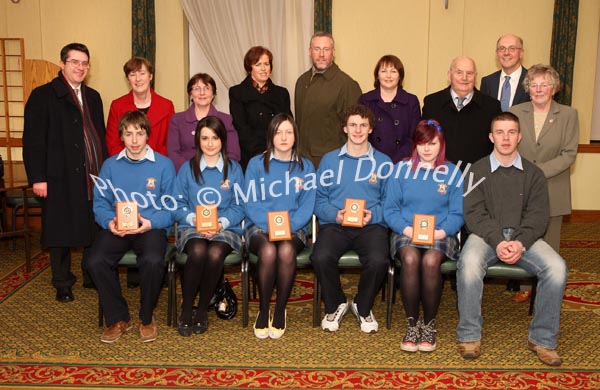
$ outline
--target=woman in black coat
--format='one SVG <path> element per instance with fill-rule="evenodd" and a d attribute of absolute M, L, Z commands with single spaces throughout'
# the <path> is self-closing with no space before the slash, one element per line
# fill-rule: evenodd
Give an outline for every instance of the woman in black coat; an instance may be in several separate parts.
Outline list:
<path fill-rule="evenodd" d="M 249 160 L 254 156 L 265 151 L 266 147 L 266 130 L 272 118 L 277 114 L 282 112 L 291 115 L 290 98 L 287 89 L 276 85 L 270 79 L 272 68 L 273 55 L 268 49 L 261 46 L 256 46 L 249 49 L 244 58 L 244 67 L 248 76 L 238 85 L 231 87 L 229 91 L 230 105 L 230 113 L 233 118 L 234 127 L 238 132 L 241 150 L 241 159 L 240 163 L 245 171 Z"/>

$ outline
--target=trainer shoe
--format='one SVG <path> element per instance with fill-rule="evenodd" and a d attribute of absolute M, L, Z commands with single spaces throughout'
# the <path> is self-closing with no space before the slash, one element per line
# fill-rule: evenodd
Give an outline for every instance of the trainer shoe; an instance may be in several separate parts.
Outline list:
<path fill-rule="evenodd" d="M 419 349 L 418 344 L 420 340 L 420 329 L 417 322 L 414 326 L 410 324 L 415 322 L 413 317 L 409 317 L 407 320 L 407 327 L 406 334 L 402 340 L 400 348 L 404 351 L 411 352 L 415 352 Z"/>
<path fill-rule="evenodd" d="M 101 341 L 105 343 L 112 343 L 118 340 L 124 332 L 131 330 L 133 326 L 133 322 L 131 318 L 128 322 L 120 321 L 106 328 L 103 332 L 101 336 Z"/>
<path fill-rule="evenodd" d="M 333 332 L 338 330 L 341 321 L 344 315 L 348 312 L 348 308 L 349 304 L 348 302 L 344 302 L 339 305 L 334 313 L 326 314 L 322 321 L 321 326 L 323 330 Z"/>
<path fill-rule="evenodd" d="M 420 351 L 429 352 L 434 351 L 437 347 L 436 338 L 435 319 L 432 319 L 426 326 L 423 321 L 424 320 L 419 320 L 418 326 L 420 327 L 420 340 L 418 344 L 418 350 Z"/>
<path fill-rule="evenodd" d="M 378 324 L 371 310 L 368 316 L 364 317 L 360 316 L 356 303 L 352 302 L 351 309 L 353 313 L 357 318 L 360 325 L 361 331 L 372 334 L 378 332 Z"/>

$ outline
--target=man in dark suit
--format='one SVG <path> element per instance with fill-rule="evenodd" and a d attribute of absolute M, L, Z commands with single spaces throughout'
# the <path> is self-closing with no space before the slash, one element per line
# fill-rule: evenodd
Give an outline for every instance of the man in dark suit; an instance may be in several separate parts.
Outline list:
<path fill-rule="evenodd" d="M 72 287 L 76 279 L 70 269 L 70 247 L 84 247 L 84 263 L 96 229 L 92 207 L 93 183 L 90 174 L 97 175 L 107 153 L 102 100 L 98 92 L 84 84 L 90 66 L 88 48 L 80 43 L 71 43 L 61 49 L 59 66 L 61 70 L 52 81 L 33 90 L 26 104 L 24 115 L 23 156 L 28 179 L 35 195 L 42 198 L 42 245 L 49 248 L 53 285 L 56 289 L 56 299 L 61 302 L 69 302 L 74 299 Z"/>
<path fill-rule="evenodd" d="M 446 145 L 446 156 L 448 160 L 457 165 L 462 162 L 461 170 L 468 163 L 472 163 L 491 153 L 493 146 L 488 137 L 491 120 L 495 115 L 501 112 L 499 102 L 495 99 L 483 94 L 474 87 L 476 76 L 476 67 L 474 62 L 470 57 L 462 56 L 454 59 L 451 64 L 448 74 L 451 86 L 425 97 L 423 108 L 423 119 L 436 119 L 441 125 L 445 133 Z"/>
<path fill-rule="evenodd" d="M 524 54 L 523 41 L 521 38 L 512 34 L 508 34 L 499 38 L 496 45 L 496 56 L 502 69 L 482 78 L 481 83 L 481 92 L 499 100 L 503 111 L 507 111 L 511 106 L 530 101 L 530 97 L 527 91 L 523 87 L 522 83 L 527 73 L 527 69 L 522 66 L 522 59 Z"/>

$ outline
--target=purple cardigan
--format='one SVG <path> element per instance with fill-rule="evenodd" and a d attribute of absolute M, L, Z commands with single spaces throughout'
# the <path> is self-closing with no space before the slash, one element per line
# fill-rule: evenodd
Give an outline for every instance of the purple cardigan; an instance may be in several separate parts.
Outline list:
<path fill-rule="evenodd" d="M 373 113 L 376 121 L 375 127 L 369 137 L 369 140 L 373 147 L 389 156 L 392 160 L 394 164 L 411 155 L 412 135 L 417 124 L 421 117 L 420 105 L 417 97 L 400 88 L 391 103 L 384 103 L 381 98 L 380 89 L 376 88 L 360 96 L 358 103 L 368 107 Z"/>
<path fill-rule="evenodd" d="M 186 111 L 175 113 L 172 117 L 170 124 L 168 133 L 167 150 L 168 157 L 173 161 L 177 172 L 181 165 L 195 156 L 195 149 L 194 140 L 196 128 L 198 121 L 196 117 L 193 103 Z M 237 131 L 235 129 L 232 122 L 232 117 L 228 114 L 219 111 L 211 104 L 208 114 L 208 116 L 215 116 L 222 120 L 225 125 L 227 132 L 227 150 L 229 158 L 239 162 L 240 159 L 240 149 Z"/>

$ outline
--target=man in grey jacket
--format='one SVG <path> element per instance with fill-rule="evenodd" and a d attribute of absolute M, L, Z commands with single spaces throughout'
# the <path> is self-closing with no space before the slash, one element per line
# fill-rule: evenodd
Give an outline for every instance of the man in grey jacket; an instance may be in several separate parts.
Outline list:
<path fill-rule="evenodd" d="M 535 303 L 535 313 L 529 328 L 528 348 L 534 352 L 543 363 L 558 367 L 562 361 L 556 350 L 560 321 L 561 305 L 567 279 L 567 269 L 565 261 L 543 239 L 549 220 L 549 206 L 546 180 L 542 171 L 532 163 L 522 158 L 517 150 L 521 137 L 518 118 L 510 112 L 503 112 L 492 119 L 490 137 L 494 145 L 493 152 L 473 165 L 472 169 L 477 185 L 464 199 L 465 221 L 471 233 L 464 246 L 457 267 L 457 282 L 459 321 L 457 328 L 458 350 L 462 357 L 470 359 L 480 356 L 482 319 L 481 304 L 483 281 L 488 266 L 499 261 L 520 266 L 538 278 L 538 292 Z"/>

